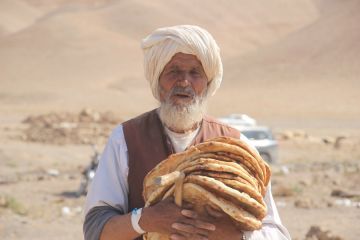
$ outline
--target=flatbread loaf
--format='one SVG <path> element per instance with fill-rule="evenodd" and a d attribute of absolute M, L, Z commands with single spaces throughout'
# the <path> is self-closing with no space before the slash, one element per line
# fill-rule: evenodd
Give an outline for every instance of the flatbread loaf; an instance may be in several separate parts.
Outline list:
<path fill-rule="evenodd" d="M 208 216 L 205 205 L 209 205 L 215 209 L 222 212 L 232 219 L 235 226 L 244 231 L 255 230 L 261 228 L 262 219 L 266 216 L 267 209 L 263 197 L 265 196 L 266 188 L 270 180 L 271 173 L 269 165 L 265 162 L 257 152 L 245 142 L 241 140 L 227 137 L 218 137 L 191 147 L 183 152 L 171 155 L 151 170 L 146 176 L 144 180 L 143 196 L 146 204 L 145 206 L 151 206 L 162 200 L 173 196 L 177 205 L 181 206 L 183 201 L 190 202 L 194 207 L 194 209 L 199 215 Z M 143 239 L 154 240 L 168 240 L 169 236 L 158 233 L 145 233 Z"/>

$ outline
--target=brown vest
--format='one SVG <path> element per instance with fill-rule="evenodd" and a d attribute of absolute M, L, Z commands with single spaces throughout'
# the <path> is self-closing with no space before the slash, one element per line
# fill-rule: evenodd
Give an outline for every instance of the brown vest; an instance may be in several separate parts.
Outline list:
<path fill-rule="evenodd" d="M 129 203 L 129 212 L 134 208 L 139 208 L 144 206 L 144 201 L 142 196 L 143 186 L 143 181 L 147 173 L 155 167 L 160 162 L 165 159 L 174 152 L 171 142 L 166 133 L 155 109 L 123 123 L 123 130 L 128 150 L 129 166 L 128 182 L 129 184 L 129 193 L 128 197 Z M 219 122 L 213 118 L 206 116 L 203 120 L 199 132 L 193 141 L 191 145 L 195 145 L 211 138 L 222 136 L 226 136 L 236 138 L 240 138 L 240 132 L 233 128 Z"/>

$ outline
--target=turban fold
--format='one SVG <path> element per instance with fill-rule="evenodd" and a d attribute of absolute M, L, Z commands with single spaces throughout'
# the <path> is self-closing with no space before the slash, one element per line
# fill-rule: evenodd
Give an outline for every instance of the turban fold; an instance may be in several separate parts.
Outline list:
<path fill-rule="evenodd" d="M 175 54 L 180 52 L 182 53 L 195 55 L 202 64 L 204 70 L 209 82 L 208 87 L 208 93 L 210 96 L 215 94 L 216 91 L 219 87 L 222 80 L 223 70 L 220 54 L 220 49 L 212 36 L 205 30 L 197 26 L 189 25 L 179 25 L 177 26 L 161 28 L 157 29 L 142 41 L 142 48 L 144 52 L 144 64 L 145 78 L 149 81 L 154 97 L 160 101 L 159 88 L 159 78 L 165 66 Z"/>

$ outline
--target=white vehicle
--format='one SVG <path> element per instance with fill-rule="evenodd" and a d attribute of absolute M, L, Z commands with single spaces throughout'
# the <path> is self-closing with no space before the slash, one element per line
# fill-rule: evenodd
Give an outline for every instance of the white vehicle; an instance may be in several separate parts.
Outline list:
<path fill-rule="evenodd" d="M 219 119 L 220 121 L 232 126 L 234 125 L 239 126 L 255 126 L 256 124 L 256 120 L 252 118 L 245 114 L 232 114 L 226 117 L 220 118 Z"/>
<path fill-rule="evenodd" d="M 262 126 L 256 126 L 256 120 L 244 114 L 233 114 L 228 117 L 224 118 L 219 118 L 220 121 L 225 123 L 237 129 L 244 135 L 248 138 L 251 143 L 258 151 L 261 156 L 266 162 L 271 163 L 277 163 L 278 159 L 278 143 L 274 138 L 271 131 L 268 127 Z"/>
<path fill-rule="evenodd" d="M 239 129 L 242 134 L 246 136 L 255 148 L 256 148 L 263 159 L 264 160 L 269 163 L 277 163 L 278 159 L 278 142 L 274 138 L 271 131 L 268 127 L 259 126 L 256 126 L 252 127 L 244 127 L 240 129 Z"/>

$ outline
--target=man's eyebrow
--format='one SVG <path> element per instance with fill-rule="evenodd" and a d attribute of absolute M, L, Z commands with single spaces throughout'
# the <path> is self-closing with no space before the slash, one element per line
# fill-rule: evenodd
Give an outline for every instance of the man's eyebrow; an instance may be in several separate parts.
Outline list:
<path fill-rule="evenodd" d="M 178 70 L 182 68 L 177 64 L 171 64 L 173 65 L 169 65 L 167 68 L 168 71 L 174 70 Z M 202 67 L 202 65 L 198 65 L 200 66 L 195 66 L 191 68 L 191 70 L 202 71 L 204 71 Z"/>
<path fill-rule="evenodd" d="M 174 65 L 170 65 L 168 68 L 169 70 L 173 70 L 176 69 L 174 70 L 179 69 L 179 66 L 176 64 L 172 64 Z"/>
<path fill-rule="evenodd" d="M 200 64 L 199 66 L 193 67 L 192 70 L 200 71 L 204 71 L 202 66 Z"/>

